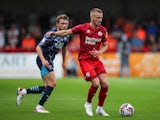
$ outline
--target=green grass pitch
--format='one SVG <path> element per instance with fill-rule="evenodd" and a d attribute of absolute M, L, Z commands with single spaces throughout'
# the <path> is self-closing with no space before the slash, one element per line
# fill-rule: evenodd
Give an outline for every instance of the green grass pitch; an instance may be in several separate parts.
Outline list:
<path fill-rule="evenodd" d="M 39 94 L 35 95 L 31 94 L 25 96 L 22 102 L 20 107 L 17 107 L 15 102 L 16 98 L 16 89 L 20 86 L 25 87 L 29 87 L 37 85 L 43 85 L 42 80 L 34 80 L 28 79 L 30 80 L 22 79 L 24 80 L 2 79 L 0 81 L 0 120 L 160 120 L 160 78 L 109 78 L 109 82 L 110 84 L 109 89 L 109 93 L 107 99 L 106 98 L 104 109 L 111 115 L 108 117 L 102 117 L 95 114 L 95 110 L 97 105 L 97 100 L 98 94 L 95 95 L 93 99 L 93 108 L 94 116 L 92 117 L 87 116 L 84 109 L 84 104 L 86 100 L 87 91 L 90 84 L 86 82 L 81 78 L 63 78 L 57 80 L 57 85 L 52 94 L 46 103 L 44 107 L 52 113 L 48 114 L 44 114 L 34 113 L 33 109 L 37 104 L 39 100 L 40 96 Z M 130 117 L 121 117 L 119 114 L 119 108 L 121 104 L 128 102 L 134 106 L 135 110 L 134 116 Z"/>

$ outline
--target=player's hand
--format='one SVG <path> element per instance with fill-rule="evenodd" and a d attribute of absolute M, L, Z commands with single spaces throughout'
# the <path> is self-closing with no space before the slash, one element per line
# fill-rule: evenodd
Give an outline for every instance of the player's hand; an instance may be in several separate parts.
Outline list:
<path fill-rule="evenodd" d="M 65 75 L 63 76 L 67 76 L 66 67 L 65 63 L 62 63 L 63 72 L 65 72 L 63 74 Z"/>
<path fill-rule="evenodd" d="M 89 52 L 93 57 L 98 57 L 100 54 L 100 52 L 94 48 L 93 49 L 93 50 Z"/>
<path fill-rule="evenodd" d="M 64 70 L 65 72 L 66 68 L 65 63 L 62 63 L 62 67 Z"/>
<path fill-rule="evenodd" d="M 47 60 L 43 60 L 42 63 L 45 67 L 49 68 L 49 62 Z"/>
<path fill-rule="evenodd" d="M 48 36 L 54 37 L 55 35 L 55 33 L 51 31 L 50 31 L 46 33 Z"/>

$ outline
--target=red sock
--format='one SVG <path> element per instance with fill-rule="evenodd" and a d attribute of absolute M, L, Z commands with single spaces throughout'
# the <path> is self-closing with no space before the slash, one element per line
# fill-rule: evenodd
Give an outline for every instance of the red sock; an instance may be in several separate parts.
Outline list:
<path fill-rule="evenodd" d="M 92 99 L 96 92 L 98 88 L 96 88 L 92 86 L 91 85 L 88 91 L 88 95 L 87 100 L 90 104 L 92 101 Z"/>
<path fill-rule="evenodd" d="M 108 92 L 108 87 L 106 88 L 101 88 L 99 94 L 99 100 L 98 105 L 102 107 L 104 104 L 104 102 Z"/>

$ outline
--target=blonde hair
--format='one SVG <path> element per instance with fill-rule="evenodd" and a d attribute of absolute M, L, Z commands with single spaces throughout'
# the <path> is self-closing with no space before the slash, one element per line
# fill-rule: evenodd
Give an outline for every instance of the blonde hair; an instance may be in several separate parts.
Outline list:
<path fill-rule="evenodd" d="M 97 8 L 93 8 L 92 10 L 91 8 L 90 15 L 91 16 L 92 16 L 94 12 L 103 13 L 103 11 L 101 9 Z"/>
<path fill-rule="evenodd" d="M 58 15 L 56 19 L 56 22 L 59 22 L 60 19 L 68 20 L 69 22 L 69 17 L 65 14 L 60 14 L 62 15 Z"/>

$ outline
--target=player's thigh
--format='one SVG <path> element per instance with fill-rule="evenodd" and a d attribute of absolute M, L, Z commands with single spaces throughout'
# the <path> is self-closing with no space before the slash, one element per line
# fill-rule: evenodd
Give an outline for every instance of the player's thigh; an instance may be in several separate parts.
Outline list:
<path fill-rule="evenodd" d="M 102 73 L 98 75 L 98 77 L 100 81 L 101 86 L 104 87 L 104 88 L 109 86 L 108 78 L 106 73 Z"/>
<path fill-rule="evenodd" d="M 54 72 L 52 72 L 54 71 L 50 72 L 44 76 L 43 77 L 47 85 L 54 87 L 56 86 L 56 78 Z"/>

